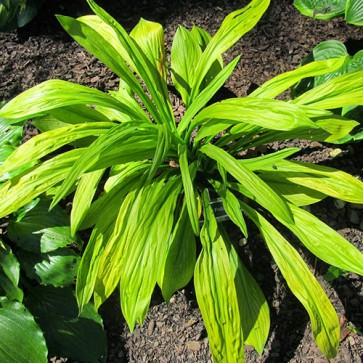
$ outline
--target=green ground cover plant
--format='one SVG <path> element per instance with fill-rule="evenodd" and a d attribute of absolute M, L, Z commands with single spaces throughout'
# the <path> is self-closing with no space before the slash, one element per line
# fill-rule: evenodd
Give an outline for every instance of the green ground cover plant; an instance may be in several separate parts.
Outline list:
<path fill-rule="evenodd" d="M 337 315 L 324 291 L 295 248 L 277 229 L 277 225 L 293 232 L 310 251 L 325 262 L 344 270 L 363 274 L 363 255 L 350 243 L 304 208 L 329 196 L 353 203 L 363 203 L 363 183 L 353 176 L 333 168 L 289 160 L 300 149 L 288 148 L 256 157 L 249 157 L 247 151 L 275 141 L 298 138 L 332 143 L 347 135 L 358 123 L 354 120 L 333 114 L 329 109 L 363 104 L 363 70 L 337 76 L 287 102 L 275 98 L 306 77 L 313 77 L 337 70 L 345 63 L 346 56 L 313 62 L 272 78 L 245 98 L 233 98 L 214 103 L 209 103 L 231 74 L 239 59 L 224 65 L 222 55 L 257 23 L 269 5 L 269 0 L 253 0 L 244 8 L 228 15 L 213 36 L 195 25 L 190 31 L 180 25 L 175 35 L 168 65 L 162 25 L 141 19 L 129 35 L 123 27 L 92 0 L 87 0 L 95 14 L 78 18 L 57 16 L 63 27 L 76 41 L 97 57 L 120 77 L 119 90 L 106 93 L 62 80 L 49 80 L 28 90 L 13 99 L 0 110 L 0 117 L 9 125 L 21 124 L 30 118 L 41 133 L 17 148 L 0 166 L 0 216 L 6 216 L 41 195 L 52 198 L 51 209 L 65 198 L 72 199 L 71 232 L 91 229 L 91 235 L 81 259 L 77 276 L 76 296 L 81 313 L 92 298 L 97 309 L 118 286 L 123 314 L 131 330 L 145 319 L 154 289 L 158 284 L 166 301 L 193 278 L 197 299 L 207 331 L 214 362 L 244 362 L 243 345 L 247 344 L 262 352 L 269 333 L 269 308 L 262 291 L 239 257 L 235 241 L 231 240 L 218 215 L 214 199 L 216 195 L 229 219 L 239 227 L 245 238 L 253 239 L 249 227 L 252 222 L 258 229 L 291 290 L 309 313 L 315 339 L 322 352 L 329 358 L 336 356 L 339 343 L 339 323 Z M 170 78 L 187 109 L 179 121 L 174 116 L 168 88 Z"/>
<path fill-rule="evenodd" d="M 363 25 L 363 4 L 361 0 L 294 0 L 294 5 L 303 15 L 314 18 L 323 20 L 327 20 L 343 15 L 346 22 L 350 24 L 361 26 Z"/>

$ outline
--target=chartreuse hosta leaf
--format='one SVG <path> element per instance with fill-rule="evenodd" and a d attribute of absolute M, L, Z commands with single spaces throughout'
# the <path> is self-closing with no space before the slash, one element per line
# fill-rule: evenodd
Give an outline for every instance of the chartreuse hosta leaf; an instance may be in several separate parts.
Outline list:
<path fill-rule="evenodd" d="M 336 70 L 340 68 L 345 62 L 346 56 L 338 58 L 312 62 L 308 64 L 297 68 L 293 70 L 274 77 L 263 84 L 249 95 L 249 97 L 274 98 L 304 78 L 317 76 L 326 73 L 328 69 L 331 72 Z"/>
<path fill-rule="evenodd" d="M 171 51 L 171 59 L 172 67 L 171 72 L 172 78 L 176 88 L 180 94 L 184 103 L 189 106 L 189 97 L 191 90 L 195 69 L 202 54 L 202 50 L 197 40 L 188 30 L 181 26 L 179 26 L 175 34 Z"/>
<path fill-rule="evenodd" d="M 205 123 L 201 130 L 202 136 L 197 136 L 197 140 L 209 135 L 205 130 L 208 126 L 210 120 L 220 119 L 224 121 L 230 121 L 230 126 L 239 123 L 247 123 L 267 129 L 284 131 L 295 130 L 301 128 L 309 128 L 311 129 L 318 128 L 305 114 L 302 110 L 295 106 L 290 105 L 285 102 L 276 100 L 269 100 L 257 98 L 236 98 L 219 102 L 207 107 L 203 110 L 195 117 L 191 127 L 194 128 L 199 125 Z"/>
<path fill-rule="evenodd" d="M 294 216 L 295 224 L 284 224 L 291 229 L 309 250 L 322 260 L 341 269 L 357 273 L 363 276 L 363 254 L 356 248 L 338 233 L 314 216 L 305 210 L 292 205 L 290 207 Z"/>
<path fill-rule="evenodd" d="M 234 158 L 225 151 L 211 144 L 201 146 L 200 151 L 219 163 L 225 170 L 247 188 L 254 197 L 255 201 L 270 211 L 273 215 L 277 215 L 288 222 L 292 222 L 292 214 L 287 204 L 262 180 L 258 176 L 242 165 Z"/>
<path fill-rule="evenodd" d="M 53 205 L 63 198 L 73 186 L 79 177 L 84 173 L 88 171 L 92 171 L 118 164 L 126 163 L 132 161 L 137 161 L 152 158 L 155 154 L 157 142 L 157 137 L 158 127 L 150 123 L 138 122 L 134 122 L 130 121 L 111 128 L 107 133 L 97 139 L 85 152 L 75 165 L 59 189 L 57 194 L 54 198 Z"/>
<path fill-rule="evenodd" d="M 199 233 L 199 219 L 198 210 L 197 193 L 193 186 L 193 182 L 195 175 L 196 167 L 195 169 L 196 164 L 191 164 L 189 168 L 188 163 L 188 157 L 187 153 L 188 151 L 185 145 L 179 145 L 178 151 L 180 168 L 183 184 L 187 207 L 188 212 L 192 227 L 195 234 L 198 235 Z"/>
<path fill-rule="evenodd" d="M 160 275 L 164 254 L 167 248 L 173 222 L 173 217 L 175 205 L 181 185 L 181 178 L 172 179 L 165 185 L 165 179 L 161 178 L 151 184 L 147 184 L 127 195 L 120 209 L 113 232 L 100 259 L 97 280 L 95 287 L 95 302 L 97 307 L 106 299 L 120 282 L 121 304 L 124 316 L 132 331 L 136 322 L 141 324 L 144 318 L 157 280 Z"/>
<path fill-rule="evenodd" d="M 85 228 L 94 227 L 89 241 L 82 257 L 78 271 L 76 290 L 76 297 L 81 310 L 88 303 L 91 298 L 93 293 L 101 257 L 108 241 L 114 231 L 116 220 L 121 211 L 127 211 L 129 205 L 134 197 L 134 193 L 139 189 L 140 183 L 143 179 L 142 175 L 143 171 L 143 163 L 139 163 L 139 168 L 136 163 L 130 168 L 124 168 L 124 173 L 120 173 L 123 177 L 112 185 L 108 191 L 105 186 L 106 193 L 100 198 L 93 202 L 80 228 L 85 229 Z"/>
<path fill-rule="evenodd" d="M 161 273 L 158 278 L 158 282 L 165 300 L 169 301 L 172 295 L 179 289 L 187 285 L 192 278 L 196 261 L 196 241 L 189 217 L 185 201 L 178 220 L 175 225 L 171 234 L 167 250 L 165 254 L 165 259 Z"/>
<path fill-rule="evenodd" d="M 162 78 L 166 83 L 167 75 L 167 65 L 165 55 L 164 37 L 164 33 L 162 25 L 158 23 L 145 20 L 146 19 L 141 19 L 131 32 L 129 37 L 133 38 L 143 51 L 153 66 L 157 69 L 160 74 Z"/>
<path fill-rule="evenodd" d="M 72 235 L 76 232 L 86 215 L 88 211 L 94 196 L 97 190 L 98 185 L 106 169 L 101 169 L 95 171 L 84 174 L 81 178 L 77 186 L 76 192 L 73 199 L 73 203 L 71 213 L 71 223 Z"/>
<path fill-rule="evenodd" d="M 353 203 L 363 204 L 363 183 L 356 178 L 342 171 L 332 168 L 314 164 L 303 163 L 294 161 L 283 160 L 275 162 L 275 164 L 259 168 L 262 172 L 259 176 L 268 183 L 270 180 L 275 181 L 281 181 L 285 179 L 293 183 L 304 186 L 330 196 Z"/>
<path fill-rule="evenodd" d="M 191 105 L 187 109 L 180 122 L 178 126 L 178 134 L 181 135 L 185 129 L 189 126 L 191 121 L 196 114 L 200 111 L 215 94 L 229 77 L 236 65 L 240 57 L 237 57 L 230 63 L 220 71 L 198 95 Z M 190 127 L 188 135 L 186 136 L 186 140 L 188 140 L 194 128 Z"/>
<path fill-rule="evenodd" d="M 267 304 L 259 287 L 243 265 L 229 240 L 224 233 L 220 232 L 206 193 L 203 193 L 204 223 L 201 232 L 202 251 L 197 260 L 194 281 L 197 299 L 207 331 L 213 357 L 215 362 L 244 362 L 243 341 L 255 347 L 257 351 L 261 352 L 267 338 L 269 327 L 269 316 Z"/>
<path fill-rule="evenodd" d="M 3 175 L 12 171 L 26 164 L 33 162 L 71 142 L 90 136 L 101 135 L 105 133 L 116 124 L 109 122 L 96 122 L 98 123 L 81 124 L 71 125 L 40 134 L 32 138 L 27 142 L 23 144 L 19 147 L 8 157 L 4 163 L 0 165 L 0 180 L 4 178 Z"/>
<path fill-rule="evenodd" d="M 248 232 L 246 224 L 242 213 L 240 209 L 239 202 L 238 198 L 229 190 L 227 189 L 225 180 L 223 184 L 215 180 L 210 180 L 210 182 L 222 200 L 224 210 L 233 223 L 239 227 L 245 237 L 248 237 Z"/>
<path fill-rule="evenodd" d="M 50 80 L 42 83 L 27 90 L 16 97 L 6 104 L 0 111 L 0 117 L 12 119 L 19 121 L 44 114 L 46 112 L 57 108 L 71 105 L 86 104 L 98 105 L 113 108 L 127 114 L 132 118 L 139 117 L 138 113 L 113 97 L 95 89 L 61 80 Z"/>
<path fill-rule="evenodd" d="M 216 34 L 211 39 L 201 57 L 195 70 L 192 86 L 192 91 L 190 97 L 190 102 L 193 102 L 199 93 L 201 84 L 204 78 L 212 65 L 217 59 L 243 36 L 247 32 L 252 29 L 266 10 L 270 3 L 270 0 L 253 0 L 245 8 L 233 12 L 225 18 Z"/>
<path fill-rule="evenodd" d="M 2 201 L 0 208 L 0 216 L 3 217 L 23 206 L 64 179 L 77 159 L 82 155 L 83 151 L 82 149 L 75 149 L 59 155 L 46 161 L 27 173 L 17 179 L 15 184 L 10 181 L 0 184 L 0 197 Z"/>
<path fill-rule="evenodd" d="M 91 16 L 86 16 L 76 19 L 64 16 L 59 16 L 58 19 L 63 27 L 68 33 L 74 39 L 91 53 L 99 59 L 130 86 L 132 89 L 140 98 L 154 119 L 158 120 L 158 113 L 155 107 L 143 90 L 137 79 L 125 62 L 126 60 L 134 69 L 136 68 L 118 38 L 115 29 L 97 16 L 93 15 Z M 136 108 L 140 114 L 140 108 L 136 106 Z M 133 103 L 133 108 L 135 107 L 135 103 Z"/>
<path fill-rule="evenodd" d="M 150 189 L 147 196 L 142 196 L 141 205 L 136 207 L 142 211 L 137 220 L 128 220 L 128 230 L 131 234 L 124 245 L 123 254 L 121 262 L 120 291 L 122 311 L 131 330 L 133 330 L 135 322 L 142 324 L 147 312 L 151 298 L 152 293 L 160 276 L 163 263 L 174 221 L 174 213 L 176 202 L 182 186 L 180 176 L 175 179 L 171 179 L 167 184 L 163 185 L 163 190 L 160 192 L 154 191 L 153 185 Z M 145 208 L 146 203 L 151 201 L 151 209 Z"/>
<path fill-rule="evenodd" d="M 247 214 L 260 230 L 273 257 L 280 269 L 289 287 L 294 294 L 304 306 L 308 313 L 311 321 L 313 334 L 318 345 L 327 358 L 335 357 L 337 352 L 340 336 L 340 325 L 335 311 L 324 291 L 306 265 L 298 253 L 272 225 L 261 215 L 241 201 L 243 211 Z"/>
<path fill-rule="evenodd" d="M 345 106 L 356 105 L 363 105 L 363 86 L 362 82 L 363 74 L 363 70 L 352 72 L 339 76 L 328 81 L 323 84 L 308 91 L 290 102 L 297 105 L 308 105 L 318 109 L 333 109 Z"/>
<path fill-rule="evenodd" d="M 135 70 L 139 75 L 146 85 L 151 95 L 159 114 L 155 120 L 161 124 L 165 123 L 172 130 L 176 128 L 174 117 L 170 101 L 168 95 L 167 85 L 164 78 L 160 73 L 158 68 L 153 64 L 137 42 L 129 36 L 124 28 L 104 10 L 97 5 L 93 0 L 87 0 L 92 10 L 105 22 L 114 29 L 119 40 L 131 59 L 136 68 Z M 140 45 L 145 45 L 145 40 L 143 41 L 139 39 Z M 151 37 L 146 43 L 150 44 L 153 41 Z M 150 34 L 143 33 L 144 36 L 150 36 Z M 159 43 L 159 38 L 155 38 Z M 140 38 L 140 33 L 137 34 Z"/>

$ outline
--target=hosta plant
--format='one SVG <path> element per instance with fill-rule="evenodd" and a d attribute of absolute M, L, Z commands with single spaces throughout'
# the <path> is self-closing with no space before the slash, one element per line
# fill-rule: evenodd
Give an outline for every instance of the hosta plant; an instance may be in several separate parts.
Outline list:
<path fill-rule="evenodd" d="M 341 67 L 331 72 L 302 80 L 298 84 L 293 86 L 293 97 L 297 97 L 302 93 L 310 89 L 321 85 L 331 79 L 338 76 L 359 70 L 363 70 L 363 50 L 360 50 L 353 55 L 350 55 L 344 43 L 336 40 L 327 40 L 329 41 L 324 41 L 315 46 L 310 54 L 303 60 L 302 65 L 318 60 L 322 60 L 345 57 L 345 60 Z M 340 115 L 353 119 L 359 122 L 359 125 L 347 135 L 341 139 L 336 141 L 335 143 L 341 143 L 351 141 L 357 141 L 363 139 L 363 107 L 358 105 L 349 105 L 336 109 L 335 106 L 333 112 Z"/>
<path fill-rule="evenodd" d="M 80 258 L 79 251 L 83 242 L 77 237 L 71 237 L 68 215 L 58 206 L 49 212 L 49 201 L 37 198 L 14 213 L 11 219 L 6 219 L 7 233 L 0 236 L 0 360 L 9 363 L 37 363 L 48 362 L 48 357 L 59 356 L 81 361 L 98 363 L 106 361 L 106 335 L 102 325 L 102 320 L 91 304 L 87 304 L 85 311 L 79 317 L 76 299 L 74 295 L 74 282 Z M 17 345 L 21 335 L 22 349 Z"/>
<path fill-rule="evenodd" d="M 168 66 L 161 24 L 143 20 L 129 33 L 92 0 L 87 0 L 96 15 L 77 18 L 58 16 L 60 23 L 73 38 L 102 61 L 120 77 L 119 89 L 106 94 L 91 88 L 59 80 L 47 81 L 24 92 L 5 105 L 0 114 L 9 124 L 33 118 L 33 124 L 43 132 L 15 150 L 0 167 L 0 174 L 4 183 L 0 189 L 0 214 L 5 216 L 43 193 L 53 197 L 52 208 L 65 198 L 72 201 L 71 232 L 90 228 L 91 234 L 78 269 L 76 295 L 81 312 L 92 297 L 97 308 L 119 287 L 122 312 L 131 330 L 145 319 L 153 290 L 158 285 L 167 302 L 174 292 L 187 284 L 193 277 L 197 299 L 206 327 L 213 357 L 215 362 L 243 362 L 245 344 L 251 345 L 261 354 L 269 332 L 269 308 L 262 291 L 239 257 L 235 242 L 229 238 L 218 213 L 222 209 L 247 238 L 251 238 L 248 227 L 252 222 L 257 226 L 291 290 L 307 310 L 317 344 L 327 357 L 336 356 L 339 340 L 339 320 L 327 296 L 297 251 L 276 228 L 277 224 L 293 232 L 310 251 L 327 263 L 363 275 L 363 255 L 350 243 L 303 207 L 330 196 L 355 203 L 363 203 L 363 184 L 356 178 L 336 169 L 288 160 L 300 149 L 290 148 L 251 158 L 248 150 L 281 140 L 298 138 L 332 142 L 348 134 L 358 122 L 332 114 L 330 108 L 363 104 L 363 70 L 341 75 L 301 95 L 292 101 L 276 100 L 277 96 L 302 79 L 334 71 L 344 64 L 344 57 L 314 62 L 271 79 L 245 98 L 233 98 L 210 104 L 212 98 L 231 74 L 239 58 L 225 65 L 221 56 L 256 24 L 269 5 L 269 0 L 254 0 L 245 7 L 228 15 L 213 36 L 195 25 L 190 31 L 180 26 L 175 34 Z M 171 79 L 186 108 L 182 119 L 175 119 L 167 85 Z"/>
<path fill-rule="evenodd" d="M 350 24 L 361 26 L 363 25 L 363 4 L 361 0 L 294 0 L 294 6 L 304 15 L 314 18 L 324 20 L 328 20 L 338 16 L 344 15 L 345 21 Z"/>

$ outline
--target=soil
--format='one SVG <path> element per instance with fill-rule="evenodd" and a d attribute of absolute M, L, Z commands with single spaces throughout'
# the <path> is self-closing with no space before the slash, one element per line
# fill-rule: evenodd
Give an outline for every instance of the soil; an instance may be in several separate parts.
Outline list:
<path fill-rule="evenodd" d="M 99 62 L 74 42 L 61 28 L 53 14 L 69 15 L 74 17 L 91 13 L 85 1 L 55 0 L 45 4 L 36 19 L 27 26 L 16 31 L 0 34 L 0 101 L 10 99 L 26 89 L 48 79 L 57 78 L 75 82 L 104 90 L 116 88 L 118 79 Z M 227 91 L 239 96 L 245 96 L 248 90 L 278 74 L 295 68 L 317 43 L 330 39 L 336 39 L 346 42 L 351 53 L 363 48 L 363 29 L 345 24 L 343 19 L 335 19 L 327 22 L 310 19 L 300 15 L 289 0 L 273 0 L 269 9 L 257 26 L 232 48 L 226 55 L 226 62 L 241 54 L 241 59 L 226 86 Z M 142 327 L 137 327 L 131 335 L 120 313 L 117 294 L 113 296 L 101 309 L 108 334 L 108 363 L 139 362 L 211 362 L 207 336 L 196 302 L 192 284 L 174 295 L 168 306 L 161 300 L 159 291 L 155 291 L 150 310 Z M 313 339 L 307 313 L 291 293 L 259 237 L 252 237 L 241 250 L 241 256 L 263 288 L 271 310 L 271 334 L 261 357 L 250 347 L 245 347 L 246 362 L 269 362 L 322 363 L 328 361 L 318 349 Z M 129 30 L 134 26 L 140 17 L 161 22 L 165 28 L 166 46 L 169 50 L 178 24 L 189 28 L 195 23 L 213 34 L 227 14 L 246 5 L 247 1 L 221 0 L 149 0 L 119 1 L 102 0 L 98 2 Z M 329 284 L 322 278 L 328 267 L 297 244 L 299 250 L 324 288 L 338 313 L 341 325 L 341 343 L 337 358 L 330 361 L 337 363 L 361 363 L 363 356 L 363 279 L 356 274 L 346 273 Z M 273 149 L 298 145 L 304 149 L 299 155 L 300 160 L 337 167 L 363 179 L 363 142 L 348 145 L 331 145 L 293 141 L 271 145 Z M 357 206 L 328 199 L 311 208 L 314 213 L 363 251 L 363 210 Z M 65 358 L 51 357 L 52 362 L 70 362 Z M 176 113 L 182 113 L 184 108 L 176 102 L 174 106 Z M 333 157 L 337 148 L 341 150 L 339 156 Z M 227 228 L 234 228 L 227 223 Z"/>

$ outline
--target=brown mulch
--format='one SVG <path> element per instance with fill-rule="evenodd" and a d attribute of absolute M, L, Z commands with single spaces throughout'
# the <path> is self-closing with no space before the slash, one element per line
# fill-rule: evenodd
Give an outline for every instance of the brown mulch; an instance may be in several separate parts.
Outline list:
<path fill-rule="evenodd" d="M 57 0 L 47 2 L 39 15 L 31 24 L 17 31 L 0 34 L 0 101 L 9 99 L 23 91 L 47 79 L 58 78 L 83 84 L 103 90 L 108 90 L 117 87 L 117 78 L 98 61 L 70 39 L 54 18 L 53 14 L 78 16 L 91 13 L 84 1 Z M 241 59 L 226 87 L 237 96 L 244 96 L 250 88 L 261 84 L 273 76 L 295 68 L 318 42 L 334 38 L 346 42 L 352 51 L 363 48 L 363 29 L 345 24 L 341 18 L 327 22 L 310 19 L 300 15 L 289 0 L 274 0 L 259 24 L 231 49 L 226 56 L 227 61 L 241 54 Z M 124 362 L 211 362 L 207 338 L 191 284 L 175 295 L 169 305 L 162 302 L 160 295 L 156 290 L 149 313 L 143 325 L 131 334 L 123 322 L 115 295 L 101 308 L 109 338 L 109 363 Z M 321 363 L 329 361 L 321 354 L 313 339 L 307 313 L 289 291 L 284 280 L 260 240 L 256 236 L 241 251 L 241 255 L 263 289 L 270 305 L 272 321 L 269 339 L 261 358 L 251 347 L 246 347 L 246 362 L 270 362 Z M 154 0 L 135 1 L 117 0 L 103 0 L 98 3 L 104 7 L 129 30 L 140 17 L 161 22 L 165 27 L 166 45 L 169 50 L 178 24 L 189 28 L 195 23 L 214 34 L 226 14 L 245 5 L 248 1 L 218 0 Z M 328 267 L 301 248 L 301 252 L 326 291 L 339 315 L 341 326 L 341 344 L 337 358 L 330 361 L 337 363 L 360 363 L 363 357 L 363 337 L 353 329 L 363 330 L 363 287 L 362 278 L 354 274 L 347 274 L 334 281 L 331 286 L 321 277 Z M 299 158 L 306 161 L 322 163 L 340 168 L 358 177 L 363 178 L 363 146 L 362 142 L 352 145 L 323 145 L 319 143 L 299 143 L 304 148 Z M 329 199 L 311 208 L 313 212 L 363 251 L 363 210 L 358 207 Z M 275 147 L 295 146 L 298 142 L 293 140 Z M 332 157 L 332 151 L 339 148 L 343 151 L 339 157 Z"/>

